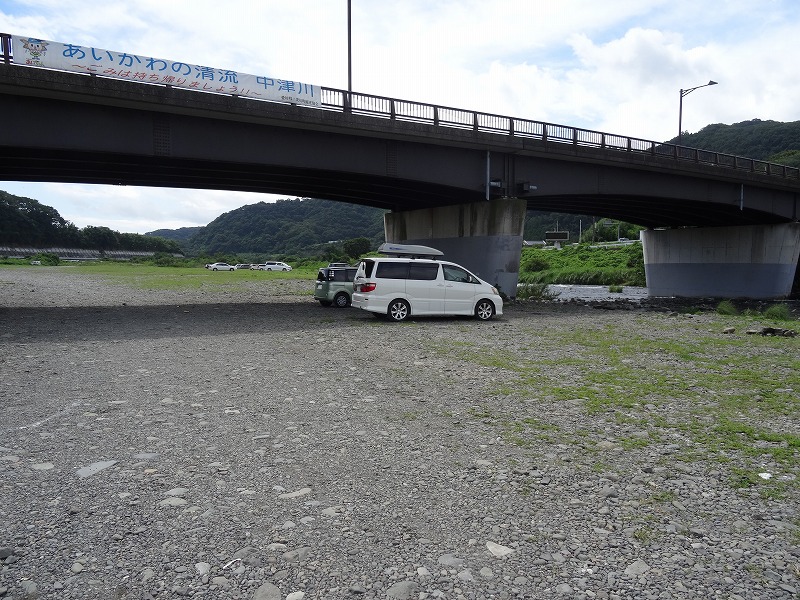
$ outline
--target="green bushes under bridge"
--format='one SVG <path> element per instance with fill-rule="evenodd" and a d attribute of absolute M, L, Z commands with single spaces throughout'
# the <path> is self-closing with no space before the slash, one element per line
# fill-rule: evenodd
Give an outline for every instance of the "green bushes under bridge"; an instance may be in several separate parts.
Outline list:
<path fill-rule="evenodd" d="M 550 247 L 524 247 L 521 258 L 519 283 L 536 284 L 622 285 L 646 286 L 642 245 L 636 242 L 622 245 L 592 246 L 585 244 L 565 247 L 561 249 Z"/>

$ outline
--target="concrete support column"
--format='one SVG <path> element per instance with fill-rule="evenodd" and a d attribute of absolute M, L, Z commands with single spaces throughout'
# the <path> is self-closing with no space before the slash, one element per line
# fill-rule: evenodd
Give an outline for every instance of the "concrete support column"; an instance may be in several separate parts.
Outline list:
<path fill-rule="evenodd" d="M 527 208 L 525 199 L 504 198 L 484 202 L 400 212 L 387 213 L 384 220 L 386 241 L 391 243 L 420 244 L 441 250 L 444 254 L 444 259 L 459 263 L 483 279 L 499 288 L 501 292 L 510 297 L 516 296 L 523 236 L 524 222 Z"/>
<path fill-rule="evenodd" d="M 787 224 L 675 229 L 667 230 L 647 230 L 641 232 L 649 296 L 704 297 L 772 299 L 787 298 L 791 293 L 800 254 L 800 223 Z"/>

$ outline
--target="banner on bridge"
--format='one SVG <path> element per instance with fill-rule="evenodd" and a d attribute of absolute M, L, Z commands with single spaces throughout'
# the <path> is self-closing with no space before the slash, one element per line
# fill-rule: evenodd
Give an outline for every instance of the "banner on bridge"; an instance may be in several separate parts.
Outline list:
<path fill-rule="evenodd" d="M 133 54 L 21 36 L 12 36 L 13 64 L 90 74 L 144 83 L 168 85 L 188 89 L 318 107 L 322 104 L 319 89 L 313 85 L 294 81 L 250 74 Z"/>

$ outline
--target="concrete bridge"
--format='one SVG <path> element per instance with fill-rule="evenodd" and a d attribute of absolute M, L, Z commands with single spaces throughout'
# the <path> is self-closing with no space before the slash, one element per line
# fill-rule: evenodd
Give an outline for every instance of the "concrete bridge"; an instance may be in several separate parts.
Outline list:
<path fill-rule="evenodd" d="M 318 108 L 14 65 L 8 36 L 4 36 L 0 58 L 0 181 L 40 181 L 239 190 L 338 200 L 388 209 L 385 224 L 386 241 L 430 244 L 507 292 L 516 288 L 526 209 L 596 215 L 648 226 L 642 235 L 650 295 L 781 298 L 790 294 L 800 252 L 800 169 L 674 145 L 529 120 L 323 88 Z"/>

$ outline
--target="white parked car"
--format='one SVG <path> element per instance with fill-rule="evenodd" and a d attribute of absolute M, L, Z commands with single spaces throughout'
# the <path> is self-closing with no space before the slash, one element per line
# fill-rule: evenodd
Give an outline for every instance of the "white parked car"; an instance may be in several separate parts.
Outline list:
<path fill-rule="evenodd" d="M 235 270 L 235 267 L 227 263 L 221 263 L 219 262 L 208 265 L 207 269 L 214 271 L 231 271 Z"/>
<path fill-rule="evenodd" d="M 503 314 L 503 301 L 496 288 L 455 263 L 427 258 L 398 258 L 404 254 L 402 246 L 396 244 L 391 247 L 394 258 L 366 258 L 361 261 L 355 277 L 351 306 L 372 312 L 376 316 L 389 318 L 395 321 L 403 321 L 412 316 L 446 315 L 471 315 L 480 320 L 488 320 L 494 316 Z M 408 256 L 419 256 L 418 246 L 409 246 Z"/>
<path fill-rule="evenodd" d="M 283 262 L 272 261 L 268 261 L 261 266 L 260 265 L 260 269 L 266 271 L 283 271 L 287 272 L 292 270 L 291 266 Z"/>

